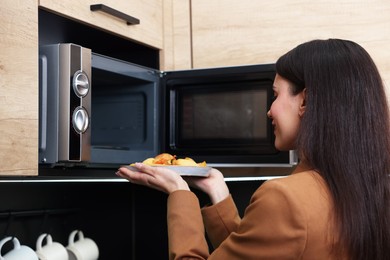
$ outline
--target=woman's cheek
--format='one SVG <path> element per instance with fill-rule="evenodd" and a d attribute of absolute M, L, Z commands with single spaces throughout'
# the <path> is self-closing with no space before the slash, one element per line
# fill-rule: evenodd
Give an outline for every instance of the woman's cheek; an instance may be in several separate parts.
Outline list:
<path fill-rule="evenodd" d="M 279 150 L 283 151 L 287 151 L 293 149 L 296 137 L 296 130 L 292 121 L 287 118 L 284 119 L 286 120 L 280 120 L 279 123 L 275 129 L 274 134 L 275 132 L 275 147 Z"/>

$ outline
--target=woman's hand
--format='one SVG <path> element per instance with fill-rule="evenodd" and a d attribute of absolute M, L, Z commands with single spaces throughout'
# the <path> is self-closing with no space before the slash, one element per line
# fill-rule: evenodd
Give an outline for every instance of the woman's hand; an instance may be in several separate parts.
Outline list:
<path fill-rule="evenodd" d="M 122 167 L 115 173 L 120 177 L 124 178 L 130 181 L 131 183 L 143 185 L 169 194 L 177 190 L 190 190 L 188 185 L 180 175 L 172 170 L 166 169 L 163 167 L 153 167 L 140 163 L 136 163 L 134 167 L 138 169 L 138 171 L 133 171 L 125 167 Z"/>
<path fill-rule="evenodd" d="M 194 188 L 198 189 L 204 192 L 209 196 L 212 203 L 215 204 L 223 200 L 229 196 L 229 190 L 224 180 L 223 174 L 219 170 L 212 168 L 209 173 L 211 174 L 207 177 L 185 177 L 185 179 L 190 186 Z"/>

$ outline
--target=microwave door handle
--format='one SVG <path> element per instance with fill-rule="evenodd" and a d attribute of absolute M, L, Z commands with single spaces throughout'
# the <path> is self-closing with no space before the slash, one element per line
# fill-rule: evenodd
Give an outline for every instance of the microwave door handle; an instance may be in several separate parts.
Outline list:
<path fill-rule="evenodd" d="M 47 140 L 47 85 L 48 75 L 47 71 L 48 69 L 46 56 L 41 55 L 39 61 L 40 59 L 40 66 L 41 74 L 40 72 L 41 79 L 40 77 L 41 91 L 41 96 L 40 100 L 41 104 L 41 112 L 40 117 L 41 125 L 40 134 L 41 132 L 40 149 L 42 150 L 46 150 Z"/>

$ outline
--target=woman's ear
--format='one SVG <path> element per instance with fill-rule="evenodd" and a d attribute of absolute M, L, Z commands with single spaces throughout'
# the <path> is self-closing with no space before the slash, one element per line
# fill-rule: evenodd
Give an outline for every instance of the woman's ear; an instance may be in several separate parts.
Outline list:
<path fill-rule="evenodd" d="M 306 106 L 306 88 L 298 95 L 301 95 L 301 103 L 299 109 L 299 116 L 302 117 L 305 112 Z"/>

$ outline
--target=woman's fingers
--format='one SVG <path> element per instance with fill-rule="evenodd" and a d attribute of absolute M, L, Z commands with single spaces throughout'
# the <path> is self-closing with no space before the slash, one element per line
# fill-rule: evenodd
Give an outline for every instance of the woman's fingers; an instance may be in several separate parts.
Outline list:
<path fill-rule="evenodd" d="M 117 175 L 130 181 L 131 183 L 143 185 L 149 187 L 168 193 L 168 194 L 179 189 L 183 189 L 190 190 L 187 184 L 179 174 L 163 167 L 152 167 L 141 163 L 137 163 L 133 166 L 138 170 L 131 170 L 125 167 L 119 168 Z"/>

